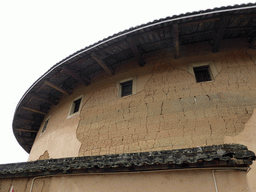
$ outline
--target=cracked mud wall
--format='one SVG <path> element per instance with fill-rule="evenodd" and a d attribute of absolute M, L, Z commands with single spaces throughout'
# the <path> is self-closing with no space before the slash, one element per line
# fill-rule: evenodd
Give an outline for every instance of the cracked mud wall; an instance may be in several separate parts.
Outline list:
<path fill-rule="evenodd" d="M 80 121 L 77 130 L 77 137 L 81 144 L 79 152 L 79 156 L 90 155 L 99 155 L 120 153 L 148 151 L 183 148 L 217 144 L 221 144 L 225 142 L 225 136 L 229 136 L 233 137 L 240 134 L 243 131 L 245 123 L 249 120 L 255 107 L 256 81 L 256 74 L 255 51 L 247 50 L 230 52 L 199 54 L 175 60 L 166 52 L 159 53 L 147 59 L 147 66 L 131 71 L 129 76 L 123 71 L 123 76 L 132 77 L 137 76 L 137 85 L 141 88 L 136 94 L 122 98 L 118 98 L 117 88 L 114 82 L 109 81 L 108 85 L 94 92 L 90 96 L 83 106 L 80 116 Z M 199 62 L 207 62 L 213 61 L 218 73 L 213 81 L 200 83 L 196 83 L 194 76 L 189 73 L 188 68 L 188 64 Z"/>
<path fill-rule="evenodd" d="M 136 152 L 183 148 L 225 143 L 228 136 L 232 138 L 241 134 L 255 107 L 256 79 L 256 54 L 255 50 L 244 49 L 213 53 L 206 51 L 199 47 L 198 50 L 193 46 L 186 48 L 186 54 L 179 59 L 173 59 L 172 53 L 167 50 L 145 56 L 147 64 L 143 67 L 139 67 L 135 61 L 128 62 L 117 69 L 114 76 L 100 74 L 92 80 L 91 85 L 78 87 L 71 96 L 66 96 L 61 99 L 59 104 L 53 107 L 46 118 L 50 117 L 46 131 L 42 133 L 40 128 L 30 154 L 29 160 L 36 160 L 47 151 L 47 158 L 53 158 L 72 157 L 88 155 L 97 155 Z M 188 66 L 194 63 L 210 62 L 214 63 L 217 73 L 214 80 L 210 82 L 196 83 L 194 76 L 190 73 Z M 136 94 L 122 98 L 118 97 L 117 82 L 130 77 L 136 78 Z M 84 96 L 80 114 L 71 118 L 67 118 L 72 101 L 80 95 Z"/>
<path fill-rule="evenodd" d="M 226 136 L 225 139 L 225 143 L 238 143 L 246 145 L 251 151 L 256 152 L 256 146 L 255 142 L 256 134 L 256 109 L 254 109 L 253 113 L 250 119 L 246 123 L 244 128 L 240 134 L 235 136 L 236 137 Z M 255 162 L 251 165 L 251 169 L 248 173 L 248 181 L 251 191 L 256 191 L 256 181 L 255 177 L 256 173 L 256 166 Z"/>

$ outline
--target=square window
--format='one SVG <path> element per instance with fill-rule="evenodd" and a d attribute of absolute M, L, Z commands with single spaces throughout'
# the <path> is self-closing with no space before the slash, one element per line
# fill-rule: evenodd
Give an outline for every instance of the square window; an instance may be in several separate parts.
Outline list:
<path fill-rule="evenodd" d="M 118 96 L 118 98 L 123 97 L 125 97 L 131 95 L 136 94 L 136 77 L 131 77 L 129 78 L 128 78 L 118 81 L 117 82 Z"/>
<path fill-rule="evenodd" d="M 78 112 L 80 108 L 82 98 L 81 98 L 74 100 L 70 111 L 70 115 L 71 115 Z"/>
<path fill-rule="evenodd" d="M 203 82 L 210 81 L 212 80 L 209 66 L 207 64 L 206 66 L 202 66 L 196 67 L 193 68 L 197 83 L 198 82 Z"/>
<path fill-rule="evenodd" d="M 133 80 L 130 80 L 122 83 L 120 83 L 121 87 L 121 97 L 128 96 L 126 95 L 131 95 L 132 94 L 133 86 Z"/>

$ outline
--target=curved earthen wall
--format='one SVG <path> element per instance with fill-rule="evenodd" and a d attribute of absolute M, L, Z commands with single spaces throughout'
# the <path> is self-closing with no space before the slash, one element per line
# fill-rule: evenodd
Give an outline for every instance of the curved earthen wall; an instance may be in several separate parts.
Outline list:
<path fill-rule="evenodd" d="M 225 137 L 232 137 L 237 136 L 244 130 L 245 124 L 250 118 L 255 107 L 256 81 L 256 52 L 248 49 L 232 50 L 215 53 L 205 51 L 201 48 L 187 47 L 187 55 L 175 61 L 168 50 L 146 56 L 146 65 L 142 68 L 132 61 L 125 64 L 112 77 L 106 76 L 102 79 L 100 75 L 87 87 L 80 86 L 71 97 L 62 98 L 59 104 L 51 109 L 49 122 L 45 134 L 39 131 L 28 160 L 36 160 L 47 151 L 49 158 L 55 158 L 90 155 L 98 155 L 159 150 L 183 148 L 226 143 Z M 213 62 L 216 69 L 215 81 L 196 83 L 195 78 L 189 71 L 189 65 L 196 63 Z M 125 79 L 133 76 L 136 80 L 136 94 L 125 97 L 119 99 L 117 81 Z M 72 101 L 80 95 L 84 95 L 80 114 L 73 117 L 67 118 Z"/>
<path fill-rule="evenodd" d="M 92 93 L 90 97 L 83 105 L 80 116 L 80 121 L 77 130 L 77 137 L 81 144 L 79 151 L 79 156 L 88 155 L 100 155 L 109 154 L 173 149 L 218 144 L 224 143 L 226 136 L 234 137 L 242 132 L 245 124 L 250 118 L 255 107 L 256 81 L 256 66 L 251 54 L 246 51 L 236 51 L 193 57 L 175 61 L 169 57 L 167 53 L 160 53 L 149 59 L 150 67 L 144 66 L 143 71 L 139 69 L 132 75 L 137 77 L 137 84 L 143 87 L 136 94 L 122 98 L 117 97 L 117 88 L 115 82 Z M 192 63 L 209 61 L 213 61 L 218 73 L 214 81 L 210 82 L 196 83 L 194 76 L 188 72 L 188 65 Z M 147 79 L 143 84 L 142 79 Z"/>

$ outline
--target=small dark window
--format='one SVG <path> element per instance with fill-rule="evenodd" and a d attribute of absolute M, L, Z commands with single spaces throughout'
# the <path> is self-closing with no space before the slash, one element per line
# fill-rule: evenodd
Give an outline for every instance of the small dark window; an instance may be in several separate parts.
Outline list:
<path fill-rule="evenodd" d="M 42 133 L 45 132 L 49 121 L 49 119 L 47 119 L 44 124 L 42 131 Z"/>
<path fill-rule="evenodd" d="M 211 77 L 209 69 L 209 66 L 201 66 L 200 67 L 196 67 L 192 68 L 194 69 L 194 71 L 196 79 L 197 82 L 201 82 L 210 81 L 212 80 Z"/>
<path fill-rule="evenodd" d="M 72 111 L 71 109 L 71 114 L 73 114 L 79 111 L 80 106 L 81 102 L 81 98 L 78 99 L 73 102 Z"/>
<path fill-rule="evenodd" d="M 133 80 L 131 80 L 126 82 L 120 83 L 121 85 L 121 97 L 129 95 L 133 94 L 132 93 L 132 88 Z"/>

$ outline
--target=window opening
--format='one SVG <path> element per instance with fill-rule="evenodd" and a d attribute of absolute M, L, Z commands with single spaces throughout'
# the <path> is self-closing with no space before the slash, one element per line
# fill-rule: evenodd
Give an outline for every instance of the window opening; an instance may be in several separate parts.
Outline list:
<path fill-rule="evenodd" d="M 129 80 L 131 81 L 125 81 L 127 82 L 120 83 L 121 87 L 121 97 L 128 96 L 126 95 L 131 95 L 132 94 L 132 90 L 133 80 Z"/>
<path fill-rule="evenodd" d="M 50 119 L 47 119 L 44 124 L 42 131 L 43 134 L 46 130 L 49 120 Z"/>
<path fill-rule="evenodd" d="M 80 98 L 78 99 L 73 102 L 72 109 L 70 114 L 74 114 L 74 113 L 78 112 L 80 107 L 81 101 L 82 98 Z"/>
<path fill-rule="evenodd" d="M 196 80 L 197 82 L 201 82 L 210 81 L 212 80 L 209 69 L 209 66 L 201 66 L 199 67 L 194 67 L 193 69 L 195 74 Z"/>

